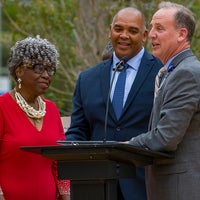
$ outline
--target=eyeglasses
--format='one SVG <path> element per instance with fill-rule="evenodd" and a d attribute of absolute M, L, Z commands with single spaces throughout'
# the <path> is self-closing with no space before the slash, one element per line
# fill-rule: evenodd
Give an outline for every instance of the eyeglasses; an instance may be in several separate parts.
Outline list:
<path fill-rule="evenodd" d="M 26 67 L 32 69 L 33 69 L 34 72 L 38 74 L 41 74 L 45 72 L 43 71 L 47 71 L 48 75 L 51 76 L 55 75 L 56 71 L 56 68 L 54 67 L 45 67 L 44 65 L 38 64 L 34 64 L 36 65 L 32 65 L 32 67 Z"/>

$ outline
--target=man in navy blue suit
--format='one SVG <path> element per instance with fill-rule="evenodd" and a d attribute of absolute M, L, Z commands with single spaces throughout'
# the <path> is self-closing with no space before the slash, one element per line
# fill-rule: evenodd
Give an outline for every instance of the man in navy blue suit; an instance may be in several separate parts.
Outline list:
<path fill-rule="evenodd" d="M 109 38 L 110 38 L 114 50 L 111 58 L 105 60 L 93 67 L 84 71 L 79 75 L 73 97 L 73 108 L 71 116 L 71 124 L 67 132 L 66 131 L 67 140 L 83 140 L 85 141 L 92 140 L 96 141 L 103 140 L 105 135 L 104 129 L 105 123 L 105 116 L 107 105 L 107 100 L 110 88 L 112 88 L 109 99 L 109 106 L 107 122 L 106 140 L 117 141 L 126 141 L 135 136 L 148 130 L 148 124 L 152 107 L 154 95 L 154 89 L 155 77 L 162 64 L 159 60 L 145 50 L 143 46 L 146 40 L 148 33 L 146 29 L 144 16 L 137 8 L 129 7 L 121 10 L 115 15 L 110 26 Z M 144 173 L 144 168 L 137 168 L 136 173 L 136 178 L 132 179 L 120 179 L 118 197 L 119 200 L 146 200 L 146 195 Z M 129 66 L 126 70 L 126 78 L 123 104 L 123 108 L 120 118 L 116 117 L 112 103 L 117 77 L 122 72 L 116 71 L 115 78 L 111 87 L 112 78 L 114 73 L 113 69 L 120 60 L 125 56 L 129 58 L 127 62 Z"/>

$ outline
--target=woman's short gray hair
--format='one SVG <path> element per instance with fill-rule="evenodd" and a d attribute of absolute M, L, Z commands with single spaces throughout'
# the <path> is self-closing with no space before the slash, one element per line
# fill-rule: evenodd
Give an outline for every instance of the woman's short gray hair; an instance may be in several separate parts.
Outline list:
<path fill-rule="evenodd" d="M 8 63 L 8 68 L 12 77 L 16 80 L 17 78 L 15 72 L 16 68 L 20 66 L 28 66 L 36 64 L 43 64 L 49 66 L 58 68 L 58 63 L 59 63 L 58 59 L 59 55 L 57 50 L 55 49 L 57 48 L 46 39 L 42 39 L 38 34 L 35 38 L 31 37 L 28 37 L 23 40 L 19 41 L 17 41 L 15 45 L 11 48 L 11 54 Z"/>

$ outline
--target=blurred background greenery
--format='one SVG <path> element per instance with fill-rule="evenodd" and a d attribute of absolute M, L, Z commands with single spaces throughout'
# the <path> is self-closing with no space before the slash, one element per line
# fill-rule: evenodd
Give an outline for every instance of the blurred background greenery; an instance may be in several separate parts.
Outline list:
<path fill-rule="evenodd" d="M 59 108 L 61 116 L 70 115 L 72 104 L 71 100 L 77 77 L 81 71 L 94 65 L 101 61 L 102 52 L 108 40 L 108 36 L 109 26 L 113 16 L 120 8 L 128 6 L 135 6 L 143 12 L 146 18 L 148 26 L 152 16 L 155 11 L 160 0 L 114 0 L 116 1 L 110 0 L 0 0 L 0 32 L 1 30 L 0 44 L 1 64 L 0 62 L 1 71 L 1 75 L 8 75 L 7 68 L 7 62 L 11 46 L 18 40 L 20 40 L 28 36 L 34 36 L 39 35 L 43 38 L 46 38 L 54 44 L 55 44 L 60 54 L 60 64 L 51 86 L 45 96 L 55 102 Z M 192 49 L 199 59 L 200 57 L 200 39 L 200 11 L 199 13 L 200 4 L 200 0 L 174 0 L 174 2 L 182 4 L 192 10 L 195 16 L 197 25 L 195 35 L 192 44 Z M 148 41 L 145 46 L 150 52 L 151 50 Z"/>

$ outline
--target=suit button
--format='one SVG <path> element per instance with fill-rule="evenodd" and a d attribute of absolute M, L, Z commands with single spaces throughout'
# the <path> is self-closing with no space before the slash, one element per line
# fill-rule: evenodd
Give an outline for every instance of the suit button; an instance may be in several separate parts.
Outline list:
<path fill-rule="evenodd" d="M 117 131 L 119 132 L 121 130 L 120 127 L 117 127 L 116 130 Z"/>

